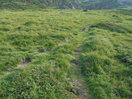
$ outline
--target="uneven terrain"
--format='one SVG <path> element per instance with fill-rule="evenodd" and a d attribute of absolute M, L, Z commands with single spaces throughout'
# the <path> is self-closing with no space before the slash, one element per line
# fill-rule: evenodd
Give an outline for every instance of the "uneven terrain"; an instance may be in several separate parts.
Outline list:
<path fill-rule="evenodd" d="M 132 29 L 132 8 L 127 9 L 109 10 L 98 10 L 92 11 L 72 10 L 44 9 L 34 10 L 30 9 L 24 10 L 0 10 L 0 98 L 3 99 L 131 99 L 132 97 L 132 83 L 131 85 L 132 79 Z"/>

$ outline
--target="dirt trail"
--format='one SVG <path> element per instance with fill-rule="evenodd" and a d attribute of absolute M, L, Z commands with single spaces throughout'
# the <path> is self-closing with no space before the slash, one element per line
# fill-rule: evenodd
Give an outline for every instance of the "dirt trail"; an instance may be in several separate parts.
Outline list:
<path fill-rule="evenodd" d="M 81 46 L 85 38 L 81 32 L 81 34 L 82 38 L 79 43 L 78 46 L 78 47 L 74 52 L 74 59 L 70 62 L 72 63 L 72 67 L 71 72 L 75 72 L 73 73 L 73 77 L 71 77 L 73 86 L 74 87 L 76 91 L 72 93 L 76 94 L 75 95 L 74 99 L 92 99 L 90 95 L 88 93 L 88 89 L 86 89 L 86 85 L 84 84 L 86 84 L 83 75 L 82 77 L 82 72 L 80 67 L 79 64 L 79 59 L 81 52 L 82 51 Z M 87 29 L 85 26 L 80 32 L 86 31 Z"/>
<path fill-rule="evenodd" d="M 24 61 L 19 64 L 18 65 L 16 68 L 21 67 L 23 67 L 29 64 L 32 60 L 31 58 L 26 58 L 23 60 Z"/>
<path fill-rule="evenodd" d="M 75 95 L 74 99 L 92 99 L 90 98 L 89 98 L 87 94 L 87 90 L 85 86 L 86 86 L 82 76 L 81 73 L 81 72 L 78 60 L 81 50 L 79 47 L 75 52 L 74 50 L 74 55 L 75 57 L 73 61 L 72 59 L 72 63 L 71 61 L 72 65 L 73 65 L 71 70 L 73 71 L 70 71 L 75 73 L 74 77 L 71 77 L 72 84 L 75 89 L 76 90 L 72 92 L 71 90 L 71 92 Z M 75 36 L 76 37 L 72 37 L 60 42 L 59 44 L 58 44 L 53 49 L 49 50 L 44 51 L 46 50 L 41 50 L 37 52 L 36 51 L 34 55 L 39 55 L 51 52 L 52 51 L 57 47 L 69 42 L 71 40 L 77 37 Z M 32 60 L 33 59 L 28 58 L 27 57 L 24 61 L 17 65 L 18 66 L 12 69 L 7 69 L 9 70 L 5 71 L 6 76 L 7 75 L 11 74 L 14 70 L 16 68 L 20 68 L 25 66 L 29 64 Z M 82 32 L 86 30 L 86 28 L 84 28 L 79 32 Z M 80 40 L 79 45 L 80 46 L 82 41 L 83 40 Z"/>
<path fill-rule="evenodd" d="M 88 92 L 86 88 L 86 86 L 82 75 L 81 74 L 81 70 L 79 65 L 79 61 L 77 60 L 79 60 L 79 56 L 81 51 L 81 48 L 76 48 L 78 49 L 74 51 L 74 59 L 71 61 L 72 65 L 71 72 L 73 72 L 73 77 L 71 77 L 72 84 L 74 88 L 76 91 L 72 93 L 76 94 L 75 95 L 74 99 L 91 99 L 89 95 L 87 94 Z M 80 44 L 77 46 L 81 46 L 81 45 L 83 41 L 81 40 L 80 39 Z"/>
<path fill-rule="evenodd" d="M 28 65 L 32 60 L 31 58 L 26 58 L 26 59 L 22 61 L 22 62 L 17 65 L 17 67 L 10 69 L 12 68 L 7 69 L 4 73 L 6 75 L 7 75 L 11 74 L 14 70 L 14 69 L 23 67 Z M 54 50 L 54 49 L 55 48 L 62 45 L 63 44 L 64 44 L 68 42 L 73 39 L 73 37 L 69 37 L 71 38 L 68 38 L 62 41 L 58 44 L 56 45 L 58 46 L 56 46 L 52 49 L 44 51 L 46 50 L 42 50 L 34 53 L 34 55 L 39 55 L 43 54 L 48 53 Z M 1 76 L 0 78 L 2 78 Z"/>
<path fill-rule="evenodd" d="M 73 67 L 72 71 L 73 70 L 75 74 L 73 78 L 72 79 L 73 86 L 76 90 L 76 93 L 73 93 L 76 95 L 74 99 L 87 99 L 87 91 L 85 87 L 85 84 L 81 75 L 81 71 L 79 65 L 78 59 L 81 49 L 79 49 L 74 52 L 75 58 L 76 59 L 72 60 L 72 65 L 73 65 L 72 69 Z"/>
<path fill-rule="evenodd" d="M 59 46 L 60 46 L 68 42 L 73 39 L 73 37 L 69 37 L 71 38 L 68 38 L 64 40 L 57 44 L 54 48 L 46 50 L 44 50 L 42 49 L 35 53 L 35 55 L 39 55 L 48 53 L 52 51 Z"/>

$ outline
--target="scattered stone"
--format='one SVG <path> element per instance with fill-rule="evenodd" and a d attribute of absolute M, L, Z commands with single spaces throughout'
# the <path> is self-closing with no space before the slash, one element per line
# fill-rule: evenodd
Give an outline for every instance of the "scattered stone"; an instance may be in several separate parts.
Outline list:
<path fill-rule="evenodd" d="M 25 66 L 32 61 L 32 59 L 28 57 L 26 58 L 25 59 L 22 63 L 21 62 L 18 66 L 18 67 Z"/>
<path fill-rule="evenodd" d="M 10 74 L 13 70 L 10 68 L 9 70 L 8 68 L 5 72 L 6 74 Z"/>
<path fill-rule="evenodd" d="M 88 39 L 93 40 L 95 39 L 95 37 L 91 37 Z"/>
<path fill-rule="evenodd" d="M 80 53 L 81 51 L 81 49 L 76 49 L 75 51 L 76 53 Z"/>
<path fill-rule="evenodd" d="M 87 95 L 86 91 L 87 93 L 86 89 L 85 89 L 83 84 L 81 80 L 79 79 L 75 80 L 74 79 L 73 85 L 76 89 L 76 91 L 74 91 L 75 96 L 76 95 L 75 99 L 88 99 L 86 98 L 87 96 Z"/>
<path fill-rule="evenodd" d="M 45 53 L 50 51 L 50 49 L 47 50 L 43 49 L 39 49 L 38 52 L 41 53 Z"/>
<path fill-rule="evenodd" d="M 85 27 L 81 29 L 80 32 L 83 32 L 87 30 L 87 28 Z"/>
<path fill-rule="evenodd" d="M 77 60 L 75 59 L 74 58 L 71 62 L 76 65 L 78 65 L 79 64 Z"/>

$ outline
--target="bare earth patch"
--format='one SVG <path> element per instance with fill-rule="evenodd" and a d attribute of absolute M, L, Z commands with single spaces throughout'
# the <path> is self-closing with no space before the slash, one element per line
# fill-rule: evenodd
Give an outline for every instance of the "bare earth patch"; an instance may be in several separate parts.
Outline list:
<path fill-rule="evenodd" d="M 25 66 L 31 62 L 33 60 L 30 58 L 25 58 L 22 63 L 21 63 L 16 67 L 20 67 Z"/>

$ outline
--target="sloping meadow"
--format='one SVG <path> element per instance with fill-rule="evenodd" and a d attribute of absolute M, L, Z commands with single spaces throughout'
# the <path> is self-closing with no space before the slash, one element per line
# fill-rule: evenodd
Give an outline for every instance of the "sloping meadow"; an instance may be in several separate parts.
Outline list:
<path fill-rule="evenodd" d="M 79 67 L 82 72 L 81 74 L 85 82 L 86 87 L 90 95 L 95 99 L 131 99 L 131 92 L 132 72 L 131 68 L 132 62 L 132 49 L 131 45 L 132 37 L 132 26 L 131 15 L 129 15 L 118 13 L 116 14 L 114 10 L 96 11 L 67 10 L 40 9 L 42 10 L 26 10 L 22 11 L 14 10 L 0 10 L 1 18 L 0 25 L 0 98 L 5 99 L 70 99 L 74 99 L 77 95 L 77 91 L 74 87 L 70 77 L 72 77 L 71 69 L 72 65 L 71 61 L 75 58 L 74 53 L 83 38 L 84 40 L 80 47 L 81 51 L 79 53 L 79 61 L 78 59 Z"/>
<path fill-rule="evenodd" d="M 89 31 L 87 33 L 87 38 L 84 42 L 84 45 L 82 45 L 82 53 L 81 53 L 79 62 L 81 67 L 82 72 L 86 81 L 88 88 L 95 99 L 131 99 L 132 97 L 131 93 L 132 71 L 131 64 L 132 66 L 132 49 L 131 44 L 132 46 L 132 40 L 131 29 L 128 25 L 127 28 L 122 23 L 122 25 L 111 23 L 98 23 L 95 25 L 93 25 L 89 27 Z"/>

